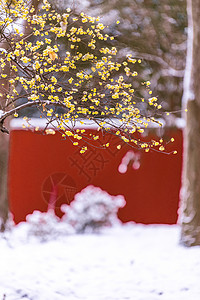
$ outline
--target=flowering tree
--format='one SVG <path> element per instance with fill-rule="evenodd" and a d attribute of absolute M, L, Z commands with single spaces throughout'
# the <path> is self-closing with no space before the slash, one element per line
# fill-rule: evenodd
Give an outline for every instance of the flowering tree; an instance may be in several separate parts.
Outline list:
<path fill-rule="evenodd" d="M 149 124 L 155 123 L 159 126 L 163 126 L 155 117 L 161 106 L 152 94 L 149 81 L 141 81 L 141 86 L 138 90 L 138 85 L 134 86 L 135 82 L 134 78 L 138 75 L 137 69 L 141 61 L 128 54 L 124 59 L 120 58 L 116 59 L 117 50 L 114 38 L 107 33 L 107 28 L 100 22 L 99 18 L 91 17 L 83 13 L 77 14 L 68 8 L 62 13 L 53 10 L 48 0 L 27 2 L 23 0 L 5 1 L 1 0 L 0 5 L 0 66 L 1 70 L 0 79 L 0 130 L 4 133 L 10 133 L 5 121 L 11 116 L 16 117 L 26 109 L 36 107 L 40 113 L 40 116 L 46 118 L 47 122 L 46 133 L 54 133 L 53 128 L 59 131 L 64 138 L 69 137 L 74 145 L 80 147 L 81 154 L 87 150 L 87 146 L 80 146 L 80 141 L 93 142 L 99 138 L 98 134 L 87 137 L 84 129 L 75 129 L 77 120 L 84 124 L 85 120 L 89 120 L 97 124 L 99 130 L 117 135 L 123 141 L 134 147 L 142 148 L 147 152 L 151 149 L 165 151 L 163 140 L 144 142 L 137 133 L 142 133 Z M 108 143 L 101 148 L 109 147 Z"/>
<path fill-rule="evenodd" d="M 161 108 L 149 87 L 150 82 L 141 82 L 146 89 L 143 94 L 134 90 L 134 77 L 138 75 L 135 69 L 135 65 L 142 62 L 128 55 L 123 61 L 115 61 L 117 48 L 112 46 L 113 37 L 106 34 L 104 25 L 99 22 L 99 18 L 90 17 L 82 13 L 76 16 L 68 9 L 62 14 L 52 11 L 50 5 L 47 1 L 43 1 L 39 13 L 34 15 L 34 7 L 29 7 L 24 1 L 15 1 L 8 6 L 6 1 L 2 8 L 6 17 L 1 21 L 1 43 L 7 43 L 7 50 L 1 49 L 1 81 L 6 82 L 8 86 L 1 93 L 1 114 L 0 119 L 1 131 L 8 132 L 3 123 L 10 114 L 17 117 L 20 110 L 29 107 L 37 107 L 43 117 L 47 118 L 47 123 L 51 124 L 61 131 L 63 136 L 70 136 L 77 140 L 73 143 L 77 145 L 82 135 L 73 128 L 76 120 L 93 120 L 103 131 L 109 131 L 114 127 L 121 139 L 148 150 L 154 143 L 149 144 L 133 138 L 131 134 L 137 131 L 143 132 L 143 128 L 147 127 L 150 122 L 156 122 L 161 126 L 163 125 L 155 120 L 155 110 Z M 21 30 L 21 25 L 15 24 L 15 18 L 26 21 L 32 33 L 26 36 Z M 102 47 L 105 41 L 109 41 L 111 47 Z M 115 117 L 121 122 L 115 123 L 111 120 Z M 98 139 L 95 135 L 92 139 Z M 9 75 L 6 69 L 9 68 Z M 145 93 L 149 96 L 145 98 Z"/>

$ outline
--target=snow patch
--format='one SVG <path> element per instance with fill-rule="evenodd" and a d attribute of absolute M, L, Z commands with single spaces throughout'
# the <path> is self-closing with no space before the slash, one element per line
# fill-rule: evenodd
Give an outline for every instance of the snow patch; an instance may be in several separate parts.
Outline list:
<path fill-rule="evenodd" d="M 0 299 L 11 300 L 75 300 L 79 299 L 84 300 L 161 300 L 199 300 L 200 290 L 200 247 L 187 248 L 179 246 L 180 229 L 178 225 L 145 225 L 129 224 L 107 229 L 102 234 L 67 235 L 59 239 L 43 242 L 38 239 L 27 241 L 24 226 L 17 226 L 13 231 L 11 237 L 0 234 Z M 20 244 L 14 237 L 17 230 L 21 240 Z"/>

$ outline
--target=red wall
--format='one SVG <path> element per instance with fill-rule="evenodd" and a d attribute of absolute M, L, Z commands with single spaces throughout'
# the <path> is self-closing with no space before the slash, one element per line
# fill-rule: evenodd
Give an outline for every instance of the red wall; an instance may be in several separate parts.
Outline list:
<path fill-rule="evenodd" d="M 146 224 L 153 223 L 163 223 L 172 224 L 176 223 L 181 179 L 182 151 L 182 134 L 181 130 L 175 130 L 167 131 L 165 136 L 175 138 L 175 142 L 169 145 L 168 151 L 177 150 L 179 154 L 173 155 L 168 155 L 152 151 L 148 153 L 142 151 L 134 150 L 126 145 L 119 150 L 115 147 L 119 144 L 119 140 L 113 136 L 105 136 L 105 142 L 110 142 L 111 148 L 104 150 L 92 147 L 84 154 L 80 154 L 78 148 L 72 145 L 69 139 L 63 140 L 60 134 L 50 135 L 43 135 L 39 133 L 23 130 L 12 130 L 10 138 L 9 185 L 9 196 L 10 208 L 16 223 L 25 220 L 26 216 L 36 210 L 46 211 L 49 203 L 54 203 L 56 207 L 56 213 L 61 217 L 60 205 L 63 203 L 69 203 L 73 198 L 74 194 L 90 184 L 100 187 L 112 195 L 123 194 L 127 203 L 126 206 L 119 211 L 119 217 L 124 222 L 129 221 L 133 221 Z M 140 157 L 140 169 L 134 169 L 130 163 L 126 173 L 119 173 L 118 168 L 121 163 L 122 159 L 128 151 L 132 151 Z"/>

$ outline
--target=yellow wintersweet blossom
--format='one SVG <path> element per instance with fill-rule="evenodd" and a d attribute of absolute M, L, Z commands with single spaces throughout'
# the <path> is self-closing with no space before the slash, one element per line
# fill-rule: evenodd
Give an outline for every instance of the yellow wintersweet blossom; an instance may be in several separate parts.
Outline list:
<path fill-rule="evenodd" d="M 45 130 L 46 134 L 50 135 L 48 134 L 52 135 L 55 135 L 56 134 L 55 130 L 51 129 L 47 129 Z M 35 130 L 38 131 L 39 129 L 40 128 L 36 127 Z"/>
<path fill-rule="evenodd" d="M 86 119 L 97 124 L 99 131 L 104 133 L 113 132 L 122 141 L 135 147 L 142 148 L 147 152 L 150 148 L 157 147 L 162 153 L 165 149 L 163 140 L 146 142 L 136 138 L 136 134 L 141 135 L 151 122 L 161 127 L 161 122 L 154 120 L 150 110 L 160 111 L 162 107 L 157 98 L 151 96 L 150 81 L 144 81 L 140 83 L 144 91 L 139 97 L 138 84 L 135 84 L 135 78 L 138 74 L 137 64 L 141 64 L 141 59 L 134 58 L 130 53 L 118 60 L 117 47 L 112 47 L 105 41 L 111 41 L 115 38 L 108 35 L 105 25 L 101 22 L 99 17 L 92 17 L 83 12 L 76 14 L 69 7 L 62 13 L 52 9 L 48 0 L 41 0 L 39 13 L 24 0 L 8 1 L 0 2 L 2 14 L 0 18 L 0 25 L 7 33 L 13 25 L 13 34 L 7 36 L 6 43 L 10 43 L 8 52 L 3 50 L 0 52 L 1 84 L 4 91 L 7 81 L 9 86 L 6 99 L 4 111 L 16 114 L 20 97 L 28 101 L 21 106 L 30 107 L 34 106 L 38 108 L 42 116 L 47 118 L 49 124 L 56 121 L 58 129 L 64 138 L 67 137 L 71 139 L 73 144 L 81 148 L 80 153 L 87 151 L 87 146 L 80 147 L 79 142 L 85 137 L 85 129 L 74 130 L 77 120 L 83 126 Z M 20 20 L 21 24 L 26 23 L 31 35 L 31 42 L 23 27 L 18 27 L 15 23 L 16 18 Z M 101 137 L 97 134 L 91 134 L 90 139 L 97 142 Z M 9 63 L 11 71 L 9 75 L 4 71 Z M 107 148 L 112 144 L 107 141 L 101 148 Z M 113 124 L 113 118 L 117 119 L 118 125 Z M 121 149 L 121 145 L 116 145 L 117 149 Z M 54 134 L 51 129 L 47 134 Z"/>

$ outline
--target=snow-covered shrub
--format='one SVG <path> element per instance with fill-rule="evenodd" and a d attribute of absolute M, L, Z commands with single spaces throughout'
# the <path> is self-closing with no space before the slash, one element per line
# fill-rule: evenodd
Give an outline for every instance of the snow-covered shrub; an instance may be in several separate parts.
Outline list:
<path fill-rule="evenodd" d="M 51 209 L 46 212 L 35 211 L 26 217 L 26 222 L 22 222 L 15 226 L 11 214 L 7 225 L 7 229 L 4 234 L 4 238 L 11 240 L 14 244 L 18 241 L 23 242 L 30 238 L 36 238 L 43 242 L 71 234 L 80 233 L 92 233 L 99 232 L 99 230 L 108 226 L 112 226 L 120 223 L 117 214 L 119 208 L 125 206 L 125 201 L 123 196 L 111 196 L 106 192 L 97 187 L 92 186 L 88 186 L 75 196 L 74 200 L 68 205 L 64 204 L 61 208 L 64 213 L 63 217 L 61 219 L 55 215 L 54 210 Z"/>
<path fill-rule="evenodd" d="M 64 223 L 55 215 L 54 210 L 48 210 L 50 211 L 46 212 L 35 211 L 31 214 L 27 216 L 26 220 L 27 220 L 28 231 L 28 235 L 38 237 L 41 241 L 45 241 L 56 238 L 61 235 L 73 234 L 75 232 L 73 228 L 70 224 Z"/>
<path fill-rule="evenodd" d="M 75 195 L 75 199 L 71 202 L 70 206 L 65 204 L 61 208 L 65 214 L 62 219 L 64 223 L 71 225 L 77 233 L 92 232 L 97 232 L 100 228 L 114 225 L 120 222 L 117 216 L 118 209 L 126 204 L 124 197 L 120 195 L 116 196 L 111 196 L 106 192 L 97 187 L 92 186 L 88 186 L 79 193 Z"/>

